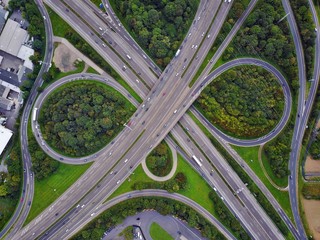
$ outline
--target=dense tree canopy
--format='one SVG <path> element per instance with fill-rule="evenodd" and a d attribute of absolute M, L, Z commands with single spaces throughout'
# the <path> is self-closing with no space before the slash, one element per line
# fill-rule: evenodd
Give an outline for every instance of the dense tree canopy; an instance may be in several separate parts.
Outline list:
<path fill-rule="evenodd" d="M 179 47 L 184 36 L 188 30 L 193 20 L 198 4 L 199 0 L 168 0 L 164 1 L 154 0 L 112 0 L 111 3 L 114 8 L 120 15 L 120 19 L 124 20 L 126 25 L 136 38 L 140 45 L 144 48 L 148 50 L 153 58 L 160 67 L 165 67 L 169 62 Z"/>
<path fill-rule="evenodd" d="M 268 133 L 277 123 L 281 117 L 284 104 L 282 88 L 273 75 L 262 68 L 251 66 L 240 66 L 226 72 L 211 82 L 204 90 L 196 102 L 196 106 L 211 122 L 229 133 L 238 137 L 257 137 Z"/>
<path fill-rule="evenodd" d="M 146 162 L 147 166 L 151 172 L 157 176 L 166 176 L 171 171 L 172 167 L 172 154 L 169 147 L 164 140 L 157 147 L 153 149 L 151 153 L 147 156 Z"/>
<path fill-rule="evenodd" d="M 54 148 L 70 156 L 83 156 L 95 152 L 104 146 L 122 129 L 124 124 L 134 111 L 134 107 L 122 96 L 117 92 L 106 86 L 100 83 L 87 81 L 83 82 L 77 82 L 71 83 L 58 89 L 47 98 L 42 108 L 39 120 L 43 134 L 44 139 Z"/>
<path fill-rule="evenodd" d="M 314 159 L 320 159 L 320 134 L 318 134 L 315 139 L 312 143 L 309 150 L 310 153 Z"/>
<path fill-rule="evenodd" d="M 315 25 L 313 21 L 311 11 L 309 5 L 308 0 L 292 0 L 290 1 L 292 8 L 295 17 L 301 38 L 301 41 L 304 49 L 304 53 L 306 68 L 307 77 L 308 79 L 312 78 L 313 72 L 313 68 L 315 49 L 315 40 L 316 36 L 315 31 Z"/>
<path fill-rule="evenodd" d="M 254 11 L 250 14 L 242 27 L 233 40 L 232 44 L 227 49 L 223 56 L 223 60 L 229 60 L 241 56 L 247 55 L 266 58 L 268 61 L 273 62 L 280 66 L 283 72 L 285 72 L 293 89 L 297 90 L 299 85 L 297 75 L 297 67 L 295 49 L 289 28 L 286 20 L 279 22 L 279 21 L 285 14 L 280 0 L 266 0 L 264 1 L 259 1 Z"/>

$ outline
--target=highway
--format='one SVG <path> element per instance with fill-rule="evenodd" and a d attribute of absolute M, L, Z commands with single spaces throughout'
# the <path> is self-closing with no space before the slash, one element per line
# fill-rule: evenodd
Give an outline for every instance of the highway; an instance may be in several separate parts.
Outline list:
<path fill-rule="evenodd" d="M 84 74 L 76 74 L 74 75 L 68 76 L 64 78 L 57 81 L 48 88 L 42 93 L 40 95 L 35 104 L 35 108 L 36 107 L 40 109 L 42 103 L 45 97 L 49 95 L 51 91 L 60 86 L 71 81 L 90 78 L 90 77 L 97 78 L 98 80 L 103 82 L 112 86 L 115 84 L 111 80 L 105 81 L 108 79 L 107 78 L 99 76 L 100 75 Z M 230 63 L 232 64 L 222 66 L 219 68 L 209 76 L 215 77 L 221 73 L 223 71 L 225 71 L 232 67 L 234 63 Z M 117 90 L 126 96 L 127 96 L 127 94 L 125 90 L 121 90 L 121 87 L 118 86 Z M 247 64 L 254 60 L 255 59 L 249 59 L 246 61 L 242 60 Z M 257 209 L 261 206 L 258 205 L 254 207 L 249 207 L 249 209 Z M 229 197 L 234 198 L 233 193 L 234 192 L 229 192 Z M 228 187 L 224 187 L 219 191 L 224 192 L 223 189 L 228 189 Z M 79 159 L 79 163 L 83 163 L 83 159 Z M 237 177 L 235 173 L 231 180 Z M 223 163 L 224 161 L 220 158 L 218 162 L 218 163 L 222 161 Z M 64 158 L 63 162 L 64 161 L 68 161 L 68 158 Z M 223 173 L 223 167 L 219 172 Z M 233 199 L 232 202 L 237 202 L 237 200 Z M 133 101 L 132 97 L 127 99 Z M 132 102 L 136 105 L 139 104 L 136 102 Z M 228 200 L 227 196 L 223 197 L 227 200 Z M 261 238 L 261 236 L 256 236 L 256 238 Z M 226 171 L 225 174 L 221 174 L 224 175 L 228 175 Z M 253 232 L 252 228 L 249 232 Z M 241 208 L 243 207 L 238 206 L 237 208 Z M 32 129 L 36 131 L 37 128 Z M 115 142 L 117 142 L 117 138 L 116 137 Z M 180 133 L 181 136 L 184 133 Z M 177 139 L 179 139 L 179 136 L 177 136 Z M 216 186 L 219 184 L 213 184 Z M 38 133 L 41 137 L 41 132 L 40 134 Z M 80 220 L 76 222 L 80 222 Z M 269 223 L 269 225 L 273 225 L 271 224 Z M 100 153 L 96 154 L 99 155 Z M 227 181 L 230 182 L 230 180 Z M 219 70 L 222 69 L 224 70 Z M 45 148 L 47 147 L 42 147 Z M 236 209 L 235 212 L 237 211 Z M 82 218 L 85 219 L 87 218 Z"/>
<path fill-rule="evenodd" d="M 241 58 L 232 60 L 220 66 L 207 76 L 201 83 L 203 89 L 214 79 L 220 75 L 227 70 L 237 66 L 244 65 L 253 65 L 262 67 L 275 76 L 282 88 L 284 96 L 285 103 L 284 110 L 282 116 L 280 120 L 276 126 L 271 132 L 264 136 L 256 139 L 247 140 L 243 139 L 238 139 L 229 136 L 218 129 L 214 126 L 194 107 L 191 107 L 193 111 L 197 112 L 197 116 L 207 123 L 205 124 L 211 132 L 216 134 L 222 138 L 226 141 L 232 144 L 242 146 L 254 146 L 262 144 L 267 142 L 274 138 L 278 134 L 282 131 L 286 124 L 290 116 L 291 111 L 292 107 L 292 100 L 290 88 L 286 80 L 279 70 L 278 70 L 273 66 L 265 61 L 259 59 L 251 58 Z"/>
<path fill-rule="evenodd" d="M 21 154 L 22 152 L 23 167 L 25 170 L 23 174 L 23 182 L 21 199 L 13 215 L 8 223 L 2 230 L 0 234 L 0 238 L 4 236 L 11 229 L 10 235 L 14 233 L 21 228 L 26 219 L 30 209 L 30 205 L 33 199 L 34 189 L 34 183 L 33 174 L 31 170 L 31 157 L 28 150 L 27 133 L 27 126 L 28 122 L 25 120 L 29 119 L 31 109 L 34 101 L 38 93 L 37 88 L 41 86 L 43 82 L 41 77 L 44 72 L 47 72 L 50 67 L 51 61 L 53 55 L 52 40 L 52 27 L 50 19 L 48 14 L 44 7 L 42 6 L 42 2 L 38 0 L 39 1 L 35 1 L 39 9 L 41 14 L 46 17 L 46 21 L 44 21 L 46 37 L 46 48 L 43 63 L 36 79 L 32 88 L 28 99 L 25 103 L 25 106 L 21 118 L 20 128 Z"/>
<path fill-rule="evenodd" d="M 174 81 L 174 73 L 169 69 L 167 79 L 172 78 L 172 80 L 159 82 L 154 87 L 155 91 L 151 94 L 152 99 L 149 103 L 148 111 L 146 111 L 133 119 L 140 122 L 133 126 L 132 125 L 133 130 L 125 129 L 127 133 L 126 139 L 113 144 L 113 152 L 106 153 L 97 157 L 98 159 L 92 166 L 74 185 L 74 186 L 81 181 L 82 188 L 74 187 L 69 188 L 66 193 L 59 198 L 56 202 L 62 201 L 64 204 L 57 204 L 56 208 L 63 208 L 65 204 L 70 206 L 74 205 L 76 193 L 73 193 L 71 197 L 70 194 L 67 198 L 66 195 L 72 191 L 76 191 L 78 194 L 82 195 L 90 189 L 94 182 L 97 182 L 105 173 L 105 169 L 114 164 L 118 159 L 122 159 L 123 151 L 131 146 L 131 142 L 137 139 L 134 145 L 138 147 L 132 147 L 125 155 L 129 158 L 141 159 L 141 157 L 148 153 L 152 147 L 159 143 L 162 138 L 167 134 L 170 129 L 176 122 L 179 118 L 179 114 L 183 115 L 182 111 L 174 115 L 173 113 L 177 106 L 181 104 L 182 100 L 177 100 L 183 96 L 185 98 L 190 95 L 190 91 L 187 87 L 188 81 Z M 39 230 L 44 224 L 48 224 L 48 222 L 43 220 L 35 225 L 33 225 L 36 221 L 40 219 L 50 212 L 48 208 L 40 216 L 24 228 L 24 230 L 17 234 L 13 239 L 22 235 L 32 237 L 32 232 L 29 228 L 31 224 Z M 116 185 L 117 180 L 114 177 L 110 183 L 110 186 Z M 182 51 L 179 59 L 186 57 L 186 54 Z M 213 16 L 208 16 L 207 20 L 204 16 L 202 19 L 207 22 Z M 164 128 L 158 138 L 156 132 Z M 177 61 L 173 61 L 172 65 L 174 66 Z M 167 124 L 167 127 L 163 127 L 163 123 Z M 109 161 L 102 161 L 107 157 Z M 95 171 L 94 175 L 88 173 Z M 190 40 L 187 44 L 191 44 Z M 161 88 L 157 88 L 159 84 Z M 154 100 L 157 104 L 153 104 Z M 153 120 L 157 118 L 157 122 Z M 204 24 L 200 26 L 205 27 Z"/>
<path fill-rule="evenodd" d="M 190 102 L 190 97 L 192 90 L 188 89 L 187 86 L 188 80 L 192 78 L 201 63 L 201 58 L 198 62 L 194 61 L 194 65 L 191 64 L 181 81 L 179 76 L 175 84 L 174 78 L 175 80 L 179 71 L 175 71 L 172 69 L 177 69 L 175 65 L 181 66 L 181 60 L 177 63 L 178 59 L 174 59 L 167 69 L 167 74 L 162 74 L 162 79 L 167 83 L 158 83 L 153 87 L 154 91 L 149 95 L 152 100 L 149 102 L 148 100 L 148 110 L 139 109 L 139 116 L 132 118 L 134 127 L 135 129 L 132 131 L 125 129 L 126 134 L 135 137 L 131 139 L 138 139 L 140 146 L 136 143 L 137 147 L 144 155 L 148 153 L 165 135 L 170 129 L 179 119 L 187 108 L 186 105 L 190 106 L 195 98 L 195 96 L 192 97 Z M 113 156 L 118 149 L 122 149 L 116 158 L 114 156 L 113 162 L 118 159 L 124 159 L 121 154 L 123 153 L 123 148 L 119 145 L 125 146 L 122 142 L 130 142 L 119 139 L 115 144 L 108 149 L 108 153 L 106 150 L 101 152 L 97 158 L 97 162 L 103 162 L 103 158 L 104 159 L 108 157 Z M 141 160 L 141 153 L 129 154 L 130 150 L 126 155 L 133 158 L 136 166 L 139 162 L 139 157 Z M 217 16 L 225 14 L 228 9 L 224 9 L 224 11 L 218 11 Z M 219 27 L 223 21 L 222 20 L 220 24 L 218 21 L 217 25 L 213 25 L 215 29 L 219 29 Z M 203 47 L 198 50 L 204 49 L 204 52 L 208 50 L 208 45 Z M 186 56 L 187 62 L 190 61 L 190 54 Z M 85 175 L 91 171 L 96 168 L 92 167 L 86 173 Z M 172 114 L 174 110 L 178 110 L 178 114 Z M 161 113 L 161 109 L 165 109 L 167 111 L 162 111 L 168 114 Z M 160 122 L 155 124 L 156 121 L 152 121 L 152 119 L 156 119 Z M 213 36 L 217 36 L 217 31 L 213 32 Z M 188 47 L 188 42 L 196 40 L 192 39 L 185 43 Z M 183 50 L 179 59 L 183 59 Z M 152 138 L 154 143 L 149 146 L 150 142 Z M 155 135 L 158 130 L 162 131 L 155 136 Z M 129 173 L 127 169 L 125 171 L 126 171 L 125 175 Z M 92 183 L 97 179 L 91 179 Z M 198 31 L 195 33 L 201 33 L 201 31 Z M 195 90 L 196 88 L 200 83 L 195 86 Z M 152 137 L 149 139 L 148 134 Z M 92 178 L 90 175 L 87 179 Z M 167 101 L 168 97 L 171 101 Z M 112 149 L 116 147 L 118 145 L 117 149 Z M 95 162 L 93 166 L 97 166 Z M 114 184 L 116 180 L 112 180 Z M 183 101 L 179 98 L 184 98 Z M 139 130 L 142 135 L 139 135 Z M 170 77 L 173 80 L 169 80 Z M 128 148 L 129 145 L 124 148 Z M 62 197 L 61 200 L 65 200 Z M 198 35 L 194 34 L 191 36 Z M 163 97 L 165 99 L 163 102 Z M 118 163 L 117 167 L 120 165 Z M 161 119 L 161 121 L 157 119 Z M 161 124 L 165 123 L 165 125 Z"/>
<path fill-rule="evenodd" d="M 293 136 L 291 146 L 292 150 L 290 154 L 289 167 L 292 179 L 289 179 L 290 196 L 290 200 L 291 206 L 293 212 L 294 218 L 298 231 L 300 235 L 300 239 L 307 239 L 307 238 L 300 216 L 299 211 L 298 188 L 299 168 L 300 168 L 299 164 L 300 152 L 303 138 L 311 110 L 316 94 L 318 88 L 320 72 L 320 57 L 319 53 L 320 41 L 319 37 L 317 35 L 315 42 L 315 55 L 313 79 L 307 99 L 305 97 L 306 88 L 305 65 L 303 65 L 303 69 L 299 63 L 299 71 L 300 88 L 299 93 L 298 114 L 300 113 L 300 118 L 297 114 L 296 118 Z M 303 55 L 300 38 L 293 16 L 292 11 L 289 4 L 289 1 L 283 0 L 283 4 L 286 10 L 292 17 L 288 19 L 289 21 L 290 27 L 293 32 L 294 39 L 299 39 L 299 46 L 296 45 L 296 49 L 298 57 L 298 62 L 303 60 Z M 312 16 L 315 23 L 317 29 L 320 30 L 319 22 L 315 8 L 312 1 L 309 1 L 309 5 L 311 10 Z M 304 72 L 300 74 L 300 71 Z"/>

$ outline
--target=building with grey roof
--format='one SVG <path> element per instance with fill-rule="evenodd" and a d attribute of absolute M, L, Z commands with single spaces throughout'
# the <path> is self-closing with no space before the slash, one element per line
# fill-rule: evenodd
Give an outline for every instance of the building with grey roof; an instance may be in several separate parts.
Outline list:
<path fill-rule="evenodd" d="M 1 50 L 10 54 L 14 56 L 18 56 L 19 51 L 23 43 L 24 43 L 28 40 L 29 36 L 27 31 L 21 28 L 19 23 L 12 20 L 13 19 L 8 19 L 6 24 L 0 36 L 0 50 Z"/>

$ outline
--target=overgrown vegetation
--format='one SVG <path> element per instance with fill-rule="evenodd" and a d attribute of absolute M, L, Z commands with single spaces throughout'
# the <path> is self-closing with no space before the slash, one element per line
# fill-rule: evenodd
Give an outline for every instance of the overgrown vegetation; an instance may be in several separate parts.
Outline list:
<path fill-rule="evenodd" d="M 38 144 L 33 134 L 31 134 L 28 138 L 28 147 L 31 157 L 32 162 L 32 166 L 31 168 L 34 173 L 35 173 L 35 177 L 37 180 L 41 180 L 51 175 L 58 169 L 60 162 L 52 158 L 43 151 Z M 31 128 L 31 126 L 28 127 Z"/>
<path fill-rule="evenodd" d="M 48 97 L 44 103 L 40 113 L 39 119 L 44 139 L 54 148 L 70 156 L 84 156 L 95 152 L 100 149 L 113 139 L 122 129 L 125 122 L 133 113 L 135 109 L 124 97 L 113 89 L 98 82 L 86 81 L 77 81 L 65 85 L 57 89 Z"/>
<path fill-rule="evenodd" d="M 147 50 L 152 55 L 150 55 L 161 68 L 164 68 L 171 60 L 181 43 L 192 22 L 199 4 L 199 0 L 168 0 L 164 1 L 152 0 L 112 0 L 110 2 L 114 10 L 133 36 L 143 48 Z"/>
<path fill-rule="evenodd" d="M 214 206 L 215 212 L 218 216 L 219 214 L 219 219 L 224 225 L 225 226 L 232 230 L 236 235 L 238 239 L 244 240 L 248 239 L 249 240 L 250 238 L 246 231 L 243 229 L 240 223 L 230 211 L 216 193 L 217 192 L 212 191 L 209 193 L 209 197 L 212 202 Z"/>
<path fill-rule="evenodd" d="M 127 227 L 118 235 L 121 236 L 126 240 L 132 240 L 134 238 L 133 233 L 133 226 L 129 226 Z"/>
<path fill-rule="evenodd" d="M 240 30 L 222 57 L 223 61 L 242 56 L 252 56 L 264 59 L 279 66 L 281 71 L 285 73 L 289 84 L 294 92 L 293 96 L 294 98 L 299 88 L 298 73 L 298 68 L 296 58 L 295 49 L 288 24 L 286 19 L 280 21 L 285 14 L 280 0 L 267 0 L 258 2 L 254 10 L 249 16 Z M 285 129 L 272 141 L 265 146 L 264 150 L 274 174 L 280 178 L 288 175 L 288 164 L 294 123 L 294 119 L 291 117 Z"/>
<path fill-rule="evenodd" d="M 291 150 L 291 143 L 292 135 L 294 127 L 294 120 L 293 116 L 291 116 L 286 126 L 278 136 L 271 141 L 266 144 L 265 145 L 263 149 L 264 152 L 270 164 L 272 170 L 276 177 L 281 178 L 282 178 L 288 175 L 289 173 L 288 167 L 289 157 Z"/>
<path fill-rule="evenodd" d="M 314 199 L 319 200 L 320 198 L 320 183 L 304 183 L 303 185 L 302 192 L 303 196 L 307 199 Z"/>
<path fill-rule="evenodd" d="M 320 134 L 318 133 L 311 145 L 309 149 L 309 153 L 310 153 L 313 159 L 320 159 Z"/>
<path fill-rule="evenodd" d="M 316 36 L 315 31 L 315 24 L 314 24 L 311 12 L 309 5 L 308 0 L 291 0 L 290 2 L 296 21 L 299 31 L 301 37 L 301 41 L 303 46 L 306 69 L 307 80 L 308 79 L 312 78 L 313 74 L 313 68 L 315 52 L 315 40 Z"/>
<path fill-rule="evenodd" d="M 224 73 L 215 79 L 204 89 L 199 97 L 196 101 L 195 106 L 203 113 L 206 118 L 221 129 L 234 136 L 239 137 L 253 138 L 262 136 L 272 130 L 281 118 L 284 102 L 283 91 L 275 76 L 261 67 L 249 66 L 239 66 Z"/>
<path fill-rule="evenodd" d="M 118 204 L 112 207 L 100 215 L 84 227 L 85 228 L 72 238 L 73 240 L 88 239 L 100 239 L 105 231 L 109 228 L 119 224 L 128 216 L 134 215 L 139 212 L 145 209 L 153 209 L 163 215 L 174 215 L 184 220 L 192 227 L 199 229 L 204 237 L 216 240 L 225 239 L 225 237 L 203 217 L 190 207 L 182 203 L 170 199 L 154 197 L 145 197 L 143 198 L 134 198 Z"/>
<path fill-rule="evenodd" d="M 296 59 L 295 49 L 288 24 L 285 20 L 278 22 L 285 14 L 280 0 L 266 0 L 264 1 L 259 1 L 233 40 L 226 50 L 222 57 L 224 61 L 239 57 L 248 56 L 261 57 L 279 66 L 286 75 L 293 90 L 297 91 L 299 87 L 298 76 L 298 69 Z"/>
<path fill-rule="evenodd" d="M 0 229 L 2 229 L 10 218 L 14 211 L 15 205 L 17 204 L 19 197 L 22 178 L 21 152 L 19 140 L 20 139 L 16 137 L 20 135 L 18 131 L 13 139 L 13 146 L 10 151 L 10 153 L 4 162 L 6 163 L 8 172 L 0 172 Z M 24 189 L 22 195 L 22 202 L 24 197 Z"/>
<path fill-rule="evenodd" d="M 159 145 L 152 150 L 152 152 L 148 155 L 146 159 L 146 163 L 148 168 L 154 175 L 159 176 L 164 176 L 168 175 L 172 168 L 172 163 L 173 165 L 172 158 L 172 154 L 168 145 L 165 141 L 162 141 Z"/>

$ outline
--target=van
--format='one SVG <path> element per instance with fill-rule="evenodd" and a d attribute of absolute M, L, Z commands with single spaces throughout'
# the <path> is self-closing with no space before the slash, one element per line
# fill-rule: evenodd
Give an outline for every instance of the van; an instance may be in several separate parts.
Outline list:
<path fill-rule="evenodd" d="M 99 29 L 100 31 L 104 31 L 103 30 L 100 26 Z"/>

